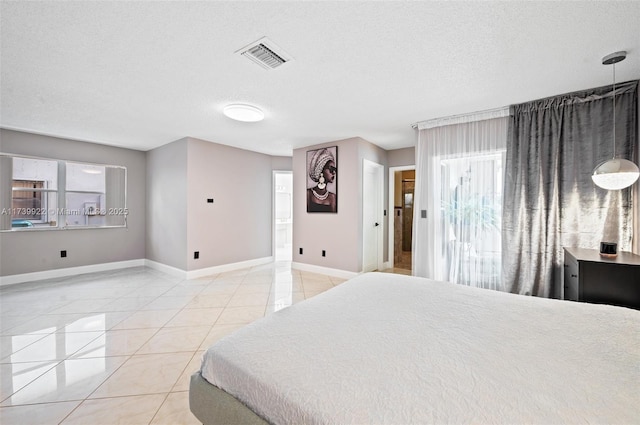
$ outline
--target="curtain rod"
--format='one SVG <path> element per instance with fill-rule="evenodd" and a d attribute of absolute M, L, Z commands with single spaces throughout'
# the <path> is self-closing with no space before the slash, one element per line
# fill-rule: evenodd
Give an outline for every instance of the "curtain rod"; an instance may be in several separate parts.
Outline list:
<path fill-rule="evenodd" d="M 509 106 L 497 108 L 487 110 L 469 113 L 455 115 L 427 120 L 414 123 L 410 126 L 413 128 L 424 129 L 466 122 L 471 122 L 503 117 L 509 116 Z"/>

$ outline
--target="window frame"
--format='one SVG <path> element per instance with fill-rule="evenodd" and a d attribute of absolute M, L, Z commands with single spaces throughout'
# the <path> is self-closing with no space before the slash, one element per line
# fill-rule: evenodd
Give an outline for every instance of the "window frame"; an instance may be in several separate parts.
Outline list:
<path fill-rule="evenodd" d="M 0 152 L 0 158 L 8 158 L 12 166 L 10 174 L 4 173 L 0 176 L 0 202 L 8 201 L 8 206 L 0 205 L 0 214 L 4 216 L 9 215 L 8 226 L 4 218 L 1 222 L 0 232 L 27 232 L 51 230 L 72 230 L 118 228 L 128 228 L 128 217 L 129 211 L 127 204 L 128 171 L 127 166 L 81 161 L 50 158 Z M 15 179 L 13 170 L 14 158 L 56 162 L 57 166 L 56 189 L 47 188 L 46 180 L 43 188 L 30 189 L 26 191 L 36 191 L 45 194 L 56 194 L 55 207 L 50 207 L 48 198 L 40 207 L 46 208 L 46 218 L 50 221 L 38 220 L 31 220 L 35 225 L 31 227 L 13 227 L 14 214 L 13 193 L 19 191 L 20 188 L 14 188 L 14 182 L 18 180 L 27 181 L 40 181 L 36 179 Z M 69 164 L 91 167 L 99 167 L 103 169 L 105 176 L 104 191 L 68 189 L 67 180 L 67 168 Z M 67 197 L 67 193 L 72 194 L 90 193 L 98 196 L 101 202 L 106 199 L 108 195 L 115 194 L 119 199 L 121 205 L 96 205 L 97 210 L 81 211 L 70 211 Z M 108 185 L 107 171 L 111 169 L 120 171 L 113 186 Z M 86 217 L 86 224 L 68 224 L 68 217 L 82 215 Z M 99 223 L 89 224 L 90 217 L 104 218 Z M 122 219 L 113 218 L 108 216 L 122 216 Z M 54 220 L 48 219 L 55 216 Z"/>

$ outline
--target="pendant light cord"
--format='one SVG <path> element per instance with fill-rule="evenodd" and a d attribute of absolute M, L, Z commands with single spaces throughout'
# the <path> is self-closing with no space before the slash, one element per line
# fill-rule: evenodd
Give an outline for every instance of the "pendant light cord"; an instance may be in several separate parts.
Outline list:
<path fill-rule="evenodd" d="M 615 78 L 615 63 L 613 63 L 613 159 L 615 159 L 616 155 L 616 115 L 615 94 L 616 89 Z"/>

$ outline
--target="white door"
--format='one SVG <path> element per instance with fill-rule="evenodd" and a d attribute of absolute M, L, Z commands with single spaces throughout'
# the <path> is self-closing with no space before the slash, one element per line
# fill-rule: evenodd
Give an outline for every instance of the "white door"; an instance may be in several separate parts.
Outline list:
<path fill-rule="evenodd" d="M 274 226 L 273 230 L 274 240 L 274 251 L 275 261 L 292 261 L 292 230 L 293 226 L 292 191 L 293 185 L 292 172 L 288 171 L 274 171 Z"/>
<path fill-rule="evenodd" d="M 382 269 L 383 257 L 383 251 L 382 247 L 383 237 L 383 166 L 365 159 L 363 163 L 363 257 L 363 272 L 378 270 Z"/>

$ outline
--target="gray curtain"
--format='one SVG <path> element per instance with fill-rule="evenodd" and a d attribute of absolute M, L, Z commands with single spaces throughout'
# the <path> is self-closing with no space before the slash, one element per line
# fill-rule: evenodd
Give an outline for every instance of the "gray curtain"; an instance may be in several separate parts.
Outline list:
<path fill-rule="evenodd" d="M 596 187 L 590 177 L 596 165 L 613 157 L 613 86 L 606 86 L 511 106 L 508 135 L 503 208 L 502 265 L 505 288 L 511 292 L 546 297 L 562 297 L 563 247 L 597 248 L 602 240 L 618 242 L 619 250 L 631 250 L 633 227 L 632 189 L 609 191 Z M 637 162 L 635 151 L 638 134 L 638 80 L 616 85 L 615 97 L 616 119 L 616 155 Z"/>

